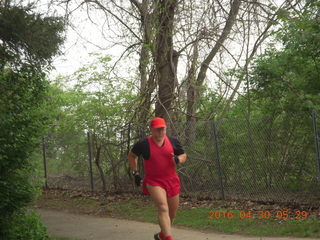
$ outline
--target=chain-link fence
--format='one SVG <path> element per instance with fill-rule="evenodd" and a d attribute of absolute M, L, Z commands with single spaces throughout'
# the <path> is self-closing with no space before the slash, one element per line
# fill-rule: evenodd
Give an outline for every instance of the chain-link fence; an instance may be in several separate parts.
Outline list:
<path fill-rule="evenodd" d="M 195 196 L 211 197 L 217 199 L 239 199 L 286 202 L 290 201 L 319 203 L 320 195 L 320 170 L 319 143 L 316 114 L 304 114 L 280 115 L 271 117 L 244 119 L 225 119 L 217 121 L 201 121 L 173 124 L 168 129 L 167 134 L 178 138 L 182 143 L 188 156 L 187 162 L 178 166 L 178 171 L 182 184 L 182 193 Z M 43 157 L 47 174 L 47 187 L 101 191 L 140 191 L 134 186 L 127 161 L 127 154 L 134 143 L 148 134 L 148 128 L 128 125 L 120 132 L 115 132 L 107 137 L 95 133 L 77 132 L 62 132 L 49 135 L 44 138 L 43 147 Z M 144 163 L 140 159 L 139 164 L 141 171 Z"/>

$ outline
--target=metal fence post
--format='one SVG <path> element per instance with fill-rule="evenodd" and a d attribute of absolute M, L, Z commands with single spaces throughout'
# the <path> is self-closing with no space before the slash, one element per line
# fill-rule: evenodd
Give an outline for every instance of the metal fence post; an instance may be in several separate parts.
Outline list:
<path fill-rule="evenodd" d="M 313 125 L 315 140 L 316 153 L 316 157 L 318 165 L 318 176 L 320 179 L 320 149 L 319 142 L 320 142 L 318 129 L 317 128 L 317 113 L 314 109 L 312 112 Z"/>
<path fill-rule="evenodd" d="M 88 144 L 88 155 L 89 167 L 89 171 L 90 181 L 91 191 L 94 191 L 93 180 L 92 163 L 92 149 L 91 142 L 90 133 L 88 130 L 87 134 Z"/>
<path fill-rule="evenodd" d="M 219 181 L 220 189 L 222 200 L 225 200 L 224 189 L 222 179 L 222 174 L 220 162 L 220 158 L 218 146 L 218 140 L 216 127 L 215 122 L 215 120 L 212 121 L 213 131 L 214 143 L 216 159 L 218 168 Z"/>
<path fill-rule="evenodd" d="M 43 136 L 42 141 L 42 150 L 43 158 L 44 170 L 45 186 L 44 185 L 45 189 L 48 189 L 47 176 L 47 167 L 46 154 L 46 150 L 45 139 Z"/>

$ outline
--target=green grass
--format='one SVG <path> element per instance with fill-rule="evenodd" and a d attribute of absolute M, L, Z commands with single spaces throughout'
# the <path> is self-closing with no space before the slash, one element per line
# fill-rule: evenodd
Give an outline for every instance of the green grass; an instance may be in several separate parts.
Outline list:
<path fill-rule="evenodd" d="M 141 202 L 138 198 L 133 200 L 123 201 L 119 203 L 114 203 L 107 206 L 106 205 L 107 210 L 108 210 L 114 214 L 114 216 L 126 219 L 132 220 L 136 220 L 146 222 L 152 222 L 156 223 L 157 221 L 156 217 L 155 216 L 156 209 L 155 208 L 152 204 L 144 205 L 146 206 L 141 206 Z"/>
<path fill-rule="evenodd" d="M 218 219 L 209 219 L 211 208 L 195 208 L 193 209 L 180 209 L 175 220 L 175 225 L 188 227 L 196 229 L 201 229 L 218 231 L 228 233 L 233 233 L 254 235 L 263 236 L 282 236 L 305 237 L 320 237 L 320 224 L 318 219 L 312 218 L 297 220 L 295 219 L 283 221 L 282 222 L 277 219 L 258 219 L 257 217 L 253 218 L 240 218 L 239 210 L 232 210 L 233 218 L 228 218 L 227 215 Z M 156 210 L 151 204 L 142 207 L 138 200 L 131 200 L 129 201 L 121 202 L 116 204 L 112 204 L 108 208 L 111 212 L 116 213 L 115 216 L 128 219 L 149 222 L 157 223 Z M 221 213 L 230 211 L 228 210 L 218 209 Z"/>
<path fill-rule="evenodd" d="M 253 235 L 264 236 L 284 236 L 307 237 L 320 237 L 320 224 L 318 219 L 313 218 L 297 220 L 295 219 L 281 222 L 276 219 L 268 219 L 248 218 L 241 218 L 238 210 L 232 210 L 233 218 L 222 217 L 218 219 L 208 219 L 210 215 L 210 208 L 197 208 L 195 209 L 183 210 L 179 212 L 175 221 L 175 224 L 199 229 L 209 229 L 229 233 L 236 233 Z M 219 209 L 220 212 L 228 212 L 228 210 Z"/>
<path fill-rule="evenodd" d="M 281 236 L 304 237 L 320 237 L 320 225 L 319 220 L 314 217 L 310 217 L 306 219 L 300 220 L 293 219 L 280 221 L 274 218 L 266 219 L 250 218 L 240 218 L 240 210 L 231 210 L 217 209 L 221 214 L 220 219 L 208 219 L 211 215 L 210 211 L 214 209 L 207 207 L 199 207 L 197 208 L 179 209 L 175 221 L 175 225 L 189 227 L 194 229 L 220 231 L 221 232 L 253 235 L 262 236 Z M 41 206 L 58 209 L 63 209 L 68 208 L 70 212 L 85 213 L 133 220 L 157 223 L 157 212 L 151 201 L 147 198 L 138 197 L 133 199 L 125 200 L 121 200 L 114 202 L 102 202 L 98 200 L 94 200 L 81 198 L 69 198 L 63 197 L 62 201 L 57 200 L 56 197 L 52 198 L 46 196 Z M 222 211 L 232 213 L 232 219 L 222 215 Z M 213 205 L 220 205 L 213 201 Z"/>

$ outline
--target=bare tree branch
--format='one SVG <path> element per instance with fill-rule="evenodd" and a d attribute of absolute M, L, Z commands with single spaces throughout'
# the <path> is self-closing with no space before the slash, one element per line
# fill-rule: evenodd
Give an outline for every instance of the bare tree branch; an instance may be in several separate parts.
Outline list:
<path fill-rule="evenodd" d="M 103 10 L 107 12 L 119 21 L 122 25 L 126 27 L 126 29 L 130 31 L 133 35 L 135 37 L 140 41 L 142 41 L 142 40 L 133 30 L 132 32 L 132 28 L 128 26 L 125 22 L 112 11 L 108 9 L 99 2 L 100 1 L 94 0 L 86 0 L 87 3 L 93 3 L 97 5 Z"/>

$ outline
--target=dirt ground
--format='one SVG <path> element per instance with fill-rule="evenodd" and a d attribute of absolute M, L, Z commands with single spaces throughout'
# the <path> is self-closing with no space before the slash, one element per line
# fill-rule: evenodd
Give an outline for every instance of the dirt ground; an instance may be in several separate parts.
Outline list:
<path fill-rule="evenodd" d="M 37 210 L 44 224 L 47 226 L 49 234 L 56 237 L 64 237 L 73 238 L 81 240 L 153 240 L 153 234 L 160 230 L 157 224 L 146 223 L 103 217 L 81 214 L 76 214 L 68 212 L 38 208 Z M 173 228 L 174 240 L 239 240 L 290 240 L 315 240 L 315 238 L 309 238 L 267 237 L 243 236 L 231 234 L 225 234 L 209 232 L 203 232 L 191 230 L 184 228 Z"/>

